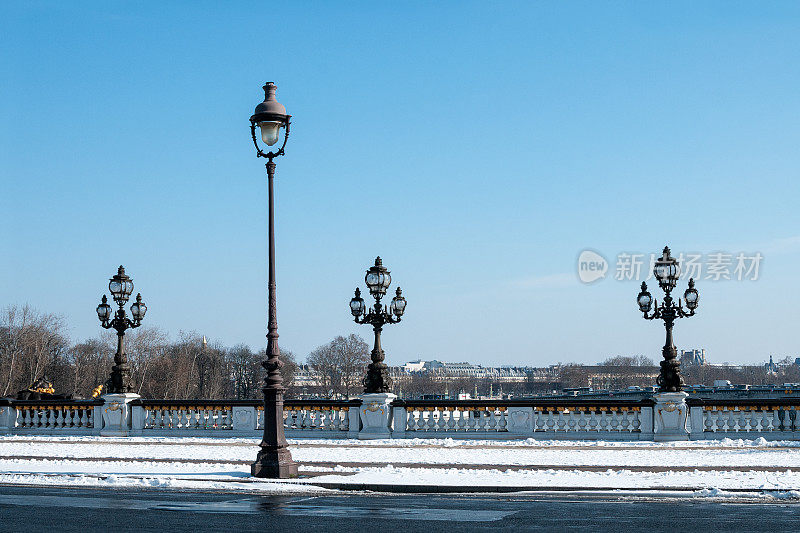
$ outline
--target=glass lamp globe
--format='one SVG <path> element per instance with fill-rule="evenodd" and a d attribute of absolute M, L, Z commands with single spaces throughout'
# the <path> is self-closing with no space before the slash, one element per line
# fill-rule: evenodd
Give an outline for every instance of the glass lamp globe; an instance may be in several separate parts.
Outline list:
<path fill-rule="evenodd" d="M 111 278 L 109 282 L 109 289 L 114 299 L 119 305 L 123 305 L 127 302 L 134 287 L 133 283 L 130 277 L 125 274 L 124 267 L 121 265 L 118 270 L 118 273 Z"/>
<path fill-rule="evenodd" d="M 107 298 L 104 294 L 102 298 L 101 304 L 98 305 L 96 310 L 99 320 L 104 323 L 110 319 L 112 311 L 110 306 L 107 302 Z"/>
<path fill-rule="evenodd" d="M 369 268 L 365 276 L 365 282 L 374 298 L 380 298 L 385 295 L 387 289 L 391 283 L 391 279 L 390 272 L 382 265 L 382 261 L 380 257 L 377 257 L 373 266 Z"/>
<path fill-rule="evenodd" d="M 360 289 L 356 288 L 355 293 L 355 297 L 351 299 L 350 304 L 351 312 L 353 316 L 358 317 L 363 314 L 365 309 L 365 305 L 364 301 L 361 297 Z"/>
<path fill-rule="evenodd" d="M 263 121 L 258 124 L 261 132 L 261 136 L 264 143 L 269 146 L 273 146 L 278 142 L 280 135 L 280 128 L 284 126 L 282 123 L 275 121 Z"/>
<path fill-rule="evenodd" d="M 698 305 L 699 297 L 698 291 L 695 288 L 695 284 L 693 279 L 689 279 L 689 287 L 684 293 L 684 299 L 688 308 L 692 310 L 696 309 Z"/>
<path fill-rule="evenodd" d="M 139 293 L 136 298 L 136 302 L 131 306 L 131 313 L 135 321 L 139 322 L 143 319 L 145 315 L 147 310 L 147 306 L 142 302 L 141 294 Z"/>
<path fill-rule="evenodd" d="M 396 296 L 392 300 L 390 306 L 390 312 L 398 317 L 402 316 L 405 310 L 407 304 L 406 299 L 402 296 L 402 292 L 399 286 L 396 291 Z"/>

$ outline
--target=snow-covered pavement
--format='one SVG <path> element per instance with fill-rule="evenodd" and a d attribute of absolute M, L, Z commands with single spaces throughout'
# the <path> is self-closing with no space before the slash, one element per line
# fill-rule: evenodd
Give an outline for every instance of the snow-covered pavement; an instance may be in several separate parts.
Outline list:
<path fill-rule="evenodd" d="M 378 489 L 382 486 L 516 487 L 522 490 L 575 488 L 596 489 L 718 490 L 800 491 L 800 442 L 753 440 L 696 441 L 673 443 L 632 442 L 520 441 L 481 441 L 438 439 L 380 440 L 290 440 L 293 457 L 300 465 L 302 480 L 268 482 L 249 478 L 249 464 L 255 458 L 257 439 L 49 437 L 0 436 L 0 483 L 18 484 L 170 487 L 188 489 L 282 492 L 317 491 L 340 484 Z"/>

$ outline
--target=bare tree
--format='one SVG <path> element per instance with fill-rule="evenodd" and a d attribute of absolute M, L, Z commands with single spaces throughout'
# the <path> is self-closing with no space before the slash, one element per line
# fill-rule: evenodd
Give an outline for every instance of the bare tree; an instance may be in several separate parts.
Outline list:
<path fill-rule="evenodd" d="M 338 336 L 330 342 L 315 349 L 307 358 L 307 363 L 312 366 L 320 382 L 330 397 L 343 397 L 348 398 L 360 389 L 370 360 L 368 344 L 358 335 L 352 334 L 346 337 Z"/>

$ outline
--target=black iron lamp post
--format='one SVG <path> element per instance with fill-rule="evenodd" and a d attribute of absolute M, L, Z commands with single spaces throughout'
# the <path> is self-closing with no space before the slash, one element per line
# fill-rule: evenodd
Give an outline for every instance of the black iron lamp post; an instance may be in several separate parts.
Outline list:
<path fill-rule="evenodd" d="M 101 303 L 96 310 L 103 328 L 108 329 L 112 328 L 117 331 L 118 341 L 110 380 L 111 384 L 107 392 L 113 394 L 121 394 L 134 392 L 131 380 L 130 370 L 124 349 L 123 339 L 127 329 L 139 327 L 147 311 L 147 307 L 142 301 L 141 294 L 137 294 L 135 303 L 131 304 L 131 312 L 132 320 L 127 317 L 124 307 L 131 295 L 134 287 L 132 279 L 125 274 L 124 266 L 120 266 L 117 274 L 110 278 L 109 289 L 115 302 L 119 306 L 112 319 L 112 308 L 107 302 L 107 297 L 103 294 Z"/>
<path fill-rule="evenodd" d="M 375 303 L 365 314 L 366 306 L 359 288 L 355 288 L 355 295 L 350 302 L 351 312 L 357 324 L 369 324 L 373 326 L 374 334 L 374 347 L 371 353 L 371 361 L 364 382 L 364 393 L 389 393 L 392 385 L 387 366 L 384 362 L 385 356 L 381 346 L 381 332 L 384 324 L 392 324 L 400 322 L 406 307 L 406 300 L 402 295 L 402 290 L 398 287 L 388 309 L 379 302 L 385 294 L 391 282 L 390 272 L 383 266 L 381 258 L 377 257 L 374 265 L 366 271 L 365 281 L 371 294 L 375 299 Z"/>
<path fill-rule="evenodd" d="M 276 100 L 276 84 L 269 82 L 264 85 L 265 99 L 256 106 L 254 114 L 250 118 L 251 135 L 257 151 L 257 157 L 263 157 L 267 159 L 266 167 L 268 180 L 268 251 L 269 258 L 268 275 L 268 312 L 267 359 L 261 363 L 267 372 L 262 390 L 264 394 L 264 430 L 259 452 L 256 460 L 251 466 L 252 475 L 256 477 L 279 478 L 297 477 L 298 466 L 292 459 L 284 433 L 283 420 L 283 396 L 285 389 L 281 372 L 282 363 L 278 343 L 276 300 L 274 225 L 274 200 L 273 183 L 275 168 L 274 158 L 284 155 L 284 149 L 288 139 L 291 116 L 286 113 L 285 107 Z M 279 149 L 266 148 L 267 152 L 261 149 L 256 134 L 256 126 L 260 129 L 262 143 L 268 147 L 280 145 Z M 279 145 L 282 129 L 284 138 Z"/>
<path fill-rule="evenodd" d="M 680 373 L 680 363 L 677 359 L 677 350 L 673 343 L 673 326 L 676 318 L 680 318 L 693 316 L 698 305 L 698 292 L 695 288 L 694 280 L 690 279 L 683 299 L 686 304 L 686 311 L 680 299 L 675 303 L 671 295 L 672 290 L 676 287 L 680 272 L 680 266 L 677 260 L 671 257 L 669 247 L 665 247 L 661 258 L 655 262 L 654 274 L 665 295 L 664 299 L 660 307 L 648 291 L 646 283 L 642 281 L 641 290 L 637 298 L 639 308 L 646 320 L 663 319 L 666 330 L 666 341 L 662 351 L 664 360 L 660 364 L 661 369 L 657 382 L 660 388 L 660 392 L 680 392 L 682 387 L 682 379 Z M 652 306 L 656 308 L 650 313 Z"/>

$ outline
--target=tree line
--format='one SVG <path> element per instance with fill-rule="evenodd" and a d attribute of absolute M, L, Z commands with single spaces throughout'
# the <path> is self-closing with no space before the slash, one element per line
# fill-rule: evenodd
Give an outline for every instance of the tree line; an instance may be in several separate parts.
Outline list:
<path fill-rule="evenodd" d="M 255 351 L 243 344 L 227 347 L 217 343 L 207 343 L 200 334 L 181 332 L 175 340 L 156 327 L 146 326 L 126 331 L 125 346 L 135 391 L 143 397 L 154 399 L 256 399 L 262 397 L 264 370 L 260 362 L 266 359 L 266 350 Z M 106 330 L 97 337 L 78 342 L 71 342 L 64 317 L 38 311 L 28 306 L 12 306 L 3 310 L 0 316 L 0 397 L 14 396 L 43 378 L 52 383 L 55 393 L 89 398 L 96 387 L 105 384 L 109 377 L 116 348 L 116 332 Z M 307 359 L 324 386 L 324 395 L 332 397 L 349 396 L 360 392 L 360 380 L 369 361 L 368 345 L 357 335 L 337 338 L 313 351 Z M 281 348 L 282 373 L 289 398 L 295 394 L 294 376 L 298 367 L 295 355 L 289 349 Z"/>

